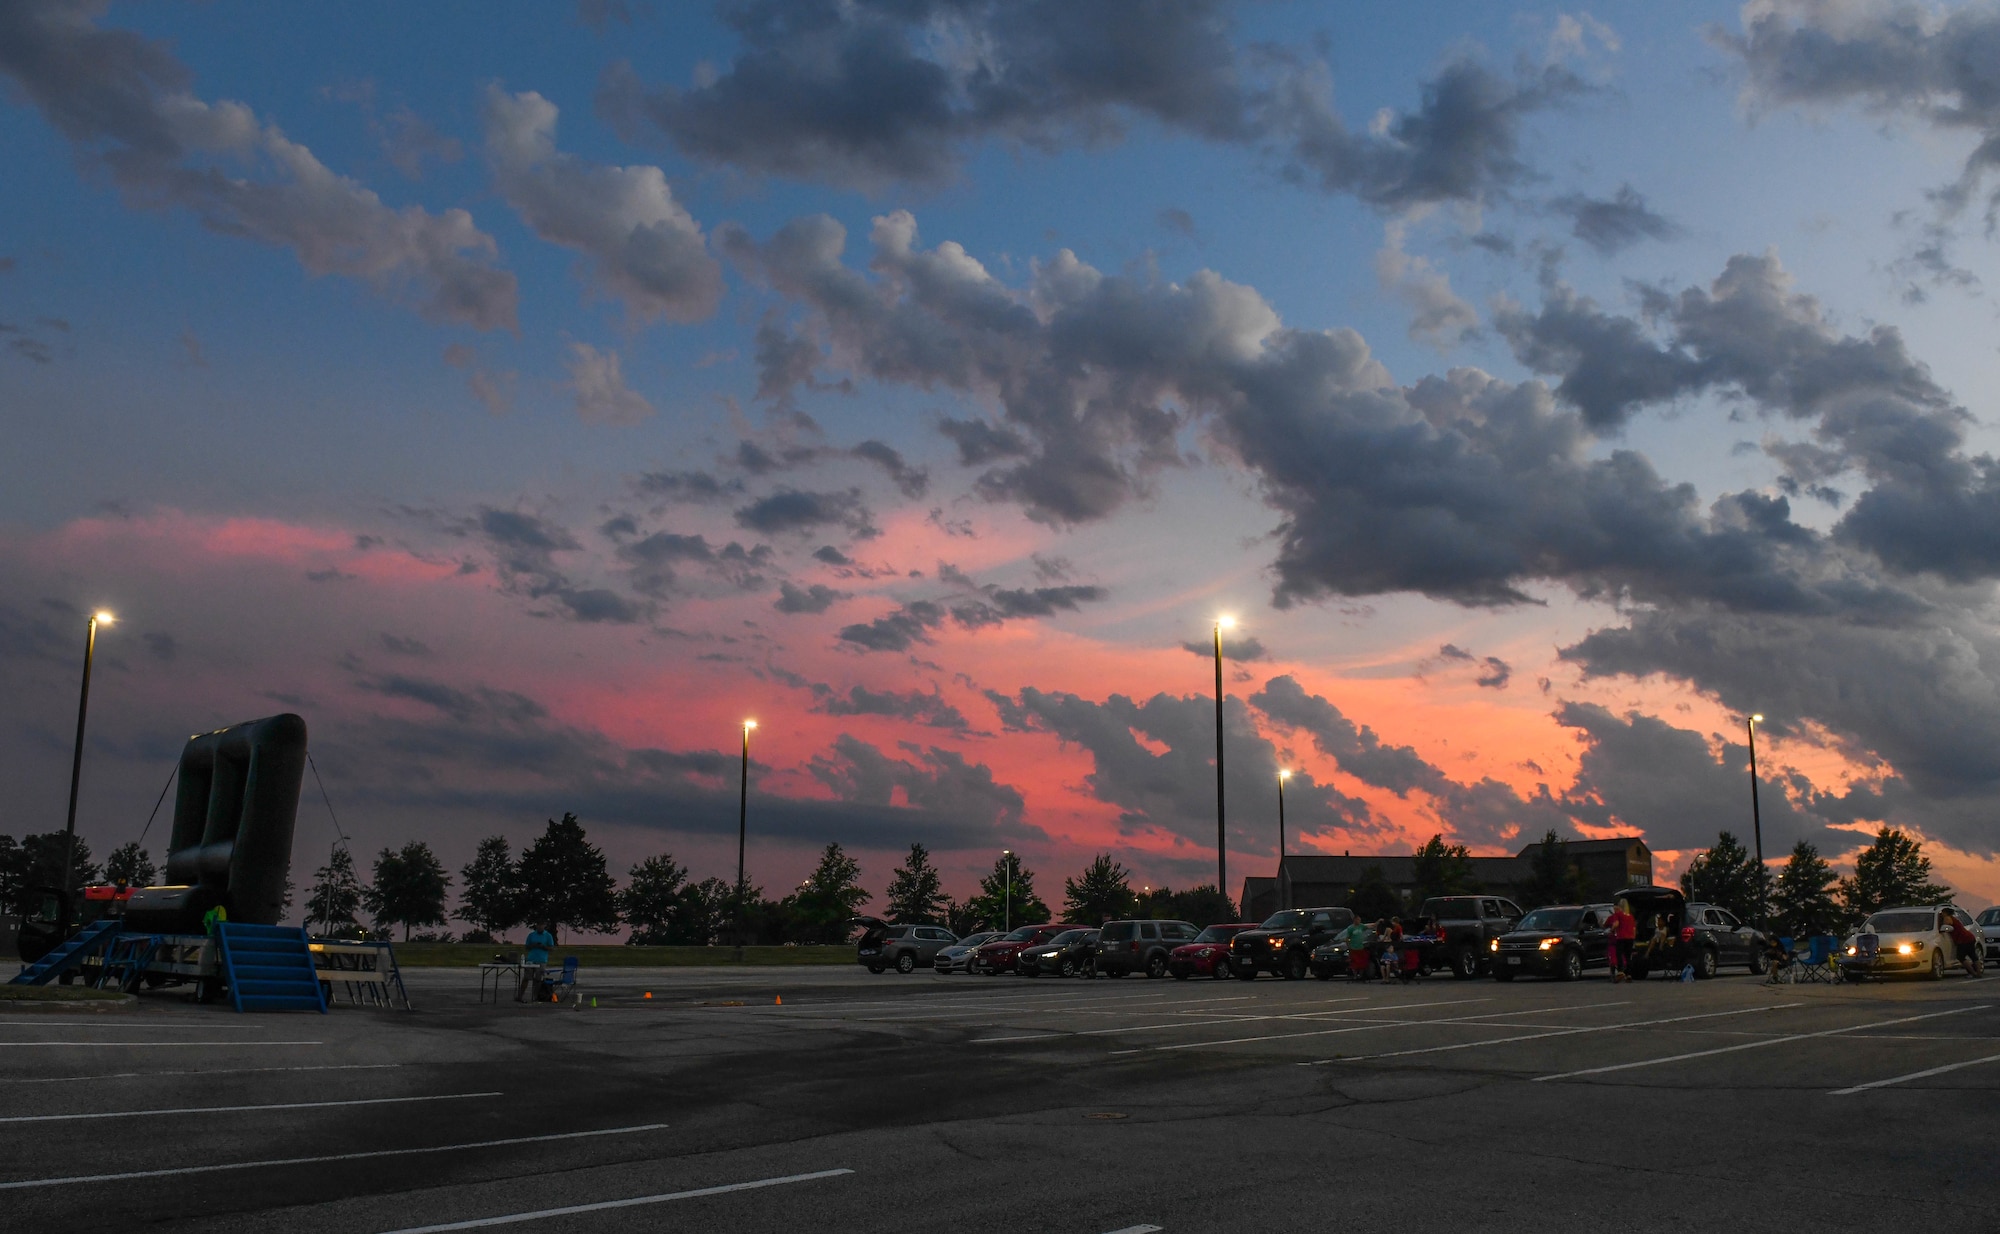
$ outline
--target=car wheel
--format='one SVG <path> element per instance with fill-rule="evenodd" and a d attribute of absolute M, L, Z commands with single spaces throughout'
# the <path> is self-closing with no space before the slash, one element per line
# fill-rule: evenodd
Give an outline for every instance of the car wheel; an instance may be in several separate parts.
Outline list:
<path fill-rule="evenodd" d="M 1768 968 L 1768 960 L 1761 946 L 1753 948 L 1748 965 L 1748 971 L 1753 975 L 1764 975 Z"/>
<path fill-rule="evenodd" d="M 1462 979 L 1471 978 L 1477 974 L 1479 959 L 1475 951 L 1469 947 L 1458 950 L 1452 958 L 1451 967 L 1455 976 Z"/>
<path fill-rule="evenodd" d="M 907 975 L 914 972 L 916 968 L 916 956 L 912 953 L 906 952 L 899 955 L 896 960 L 895 966 L 899 974 Z"/>
<path fill-rule="evenodd" d="M 1714 977 L 1718 970 L 1718 960 L 1716 952 L 1712 949 L 1705 947 L 1699 949 L 1694 961 L 1694 974 L 1697 979 L 1709 979 Z"/>
<path fill-rule="evenodd" d="M 887 966 L 880 962 L 871 962 L 868 966 L 869 973 L 879 975 L 885 972 Z"/>
<path fill-rule="evenodd" d="M 1148 979 L 1157 979 L 1167 974 L 1167 961 L 1165 956 L 1157 953 L 1147 960 L 1145 972 Z"/>
<path fill-rule="evenodd" d="M 1301 980 L 1307 975 L 1307 966 L 1305 956 L 1294 954 L 1286 962 L 1281 972 L 1285 980 Z"/>
<path fill-rule="evenodd" d="M 1933 949 L 1929 976 L 1932 981 L 1942 981 L 1945 971 L 1945 964 L 1942 950 Z"/>
<path fill-rule="evenodd" d="M 1559 979 L 1565 981 L 1574 981 L 1582 976 L 1583 968 L 1581 957 L 1576 951 L 1570 951 L 1565 954 L 1557 974 Z"/>
<path fill-rule="evenodd" d="M 1231 976 L 1233 972 L 1232 964 L 1226 957 L 1215 960 L 1211 973 L 1212 979 L 1225 979 Z"/>
<path fill-rule="evenodd" d="M 1064 959 L 1061 964 L 1060 969 L 1060 976 L 1067 978 L 1074 978 L 1077 974 L 1077 967 L 1076 962 L 1072 959 Z"/>
<path fill-rule="evenodd" d="M 1512 971 L 1497 968 L 1493 971 L 1492 975 L 1495 980 L 1501 982 L 1509 982 L 1513 980 L 1515 975 Z"/>

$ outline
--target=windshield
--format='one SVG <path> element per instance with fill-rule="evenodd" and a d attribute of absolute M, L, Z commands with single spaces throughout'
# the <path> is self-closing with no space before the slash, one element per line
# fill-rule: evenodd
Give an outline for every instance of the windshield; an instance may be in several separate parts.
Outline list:
<path fill-rule="evenodd" d="M 1086 940 L 1092 931 L 1081 929 L 1062 932 L 1049 941 L 1051 946 L 1063 946 L 1078 943 Z"/>
<path fill-rule="evenodd" d="M 2000 906 L 1984 910 L 1977 919 L 1978 924 L 1987 926 L 2000 925 Z"/>
<path fill-rule="evenodd" d="M 1307 922 L 1307 913 L 1303 910 L 1285 910 L 1274 914 L 1264 921 L 1260 928 L 1270 930 L 1278 930 L 1303 928 Z"/>
<path fill-rule="evenodd" d="M 1217 943 L 1226 941 L 1249 927 L 1234 924 L 1230 925 L 1212 925 L 1202 930 L 1193 941 L 1197 943 Z"/>
<path fill-rule="evenodd" d="M 1027 942 L 1034 938 L 1040 928 L 1036 926 L 1025 926 L 1005 935 L 1001 941 L 1012 942 Z"/>
<path fill-rule="evenodd" d="M 1422 916 L 1446 920 L 1478 919 L 1480 915 L 1477 898 L 1431 898 L 1423 903 Z"/>
<path fill-rule="evenodd" d="M 1533 911 L 1523 918 L 1516 928 L 1521 931 L 1570 931 L 1577 927 L 1583 910 L 1579 908 L 1546 908 Z"/>
<path fill-rule="evenodd" d="M 1877 913 L 1870 917 L 1865 924 L 1866 931 L 1880 934 L 1889 933 L 1923 933 L 1932 931 L 1935 927 L 1935 916 L 1930 910 L 1902 910 Z"/>

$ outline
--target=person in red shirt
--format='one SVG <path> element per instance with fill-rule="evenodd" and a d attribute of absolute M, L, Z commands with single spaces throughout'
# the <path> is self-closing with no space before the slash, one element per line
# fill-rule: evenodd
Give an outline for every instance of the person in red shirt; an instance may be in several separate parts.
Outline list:
<path fill-rule="evenodd" d="M 1959 963 L 1969 975 L 1978 975 L 1980 966 L 1979 941 L 1969 928 L 1952 912 L 1941 909 L 1940 916 L 1944 929 L 1948 932 L 1953 941 Z"/>
<path fill-rule="evenodd" d="M 1619 900 L 1606 923 L 1610 939 L 1610 965 L 1614 982 L 1629 981 L 1628 966 L 1633 952 L 1637 929 L 1637 921 L 1631 912 L 1627 901 Z"/>

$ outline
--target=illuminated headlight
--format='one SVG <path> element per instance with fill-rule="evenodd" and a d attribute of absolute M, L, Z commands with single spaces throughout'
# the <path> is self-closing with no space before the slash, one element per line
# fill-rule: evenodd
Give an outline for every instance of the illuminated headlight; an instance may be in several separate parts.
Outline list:
<path fill-rule="evenodd" d="M 1489 948 L 1491 951 L 1496 952 L 1500 949 L 1500 942 L 1498 938 L 1496 938 L 1490 941 Z"/>
<path fill-rule="evenodd" d="M 1846 954 L 1852 956 L 1858 954 L 1858 947 L 1851 945 L 1846 948 Z"/>
<path fill-rule="evenodd" d="M 1913 954 L 1918 950 L 1920 945 L 1905 942 L 1897 945 L 1897 951 L 1899 955 L 1909 955 Z"/>

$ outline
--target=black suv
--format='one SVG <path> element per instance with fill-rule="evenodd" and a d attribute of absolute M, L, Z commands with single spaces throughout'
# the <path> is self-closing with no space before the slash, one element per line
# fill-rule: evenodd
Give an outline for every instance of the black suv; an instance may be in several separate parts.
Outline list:
<path fill-rule="evenodd" d="M 1690 923 L 1690 907 L 1683 893 L 1676 888 L 1657 886 L 1635 886 L 1618 892 L 1618 898 L 1626 902 L 1637 921 L 1636 946 L 1627 972 L 1635 979 L 1643 979 L 1651 972 L 1661 970 L 1677 974 L 1683 967 L 1692 967 L 1694 977 L 1705 979 L 1715 976 L 1720 964 L 1720 945 Z"/>
<path fill-rule="evenodd" d="M 1573 906 L 1550 906 L 1531 911 L 1522 918 L 1514 931 L 1498 936 L 1489 945 L 1493 978 L 1508 982 L 1518 975 L 1548 975 L 1563 980 L 1576 980 L 1589 968 L 1607 967 L 1609 935 L 1606 925 L 1614 909 L 1608 904 Z"/>
<path fill-rule="evenodd" d="M 1319 908 L 1280 910 L 1255 929 L 1237 934 L 1230 942 L 1230 964 L 1237 977 L 1244 980 L 1254 979 L 1260 968 L 1289 980 L 1303 979 L 1308 973 L 1312 952 L 1355 921 L 1354 913 L 1345 908 L 1323 907 Z"/>
<path fill-rule="evenodd" d="M 1738 919 L 1729 911 L 1718 906 L 1698 902 L 1688 904 L 1684 923 L 1695 931 L 1696 938 L 1712 952 L 1716 966 L 1743 964 L 1750 973 L 1761 975 L 1768 967 L 1768 940 L 1762 932 Z M 1713 975 L 1713 968 L 1706 974 L 1701 974 L 1701 966 L 1697 965 L 1698 975 Z"/>
<path fill-rule="evenodd" d="M 1159 978 L 1168 972 L 1169 956 L 1173 949 L 1194 940 L 1200 931 L 1192 924 L 1184 921 L 1151 919 L 1106 922 L 1100 929 L 1095 964 L 1097 973 L 1119 978 L 1134 972 L 1143 972 L 1150 978 Z"/>
<path fill-rule="evenodd" d="M 1419 915 L 1436 920 L 1441 940 L 1436 946 L 1437 961 L 1450 967 L 1455 976 L 1467 979 L 1485 971 L 1491 958 L 1493 941 L 1514 929 L 1524 914 L 1512 901 L 1494 896 L 1454 896 L 1426 899 Z"/>

